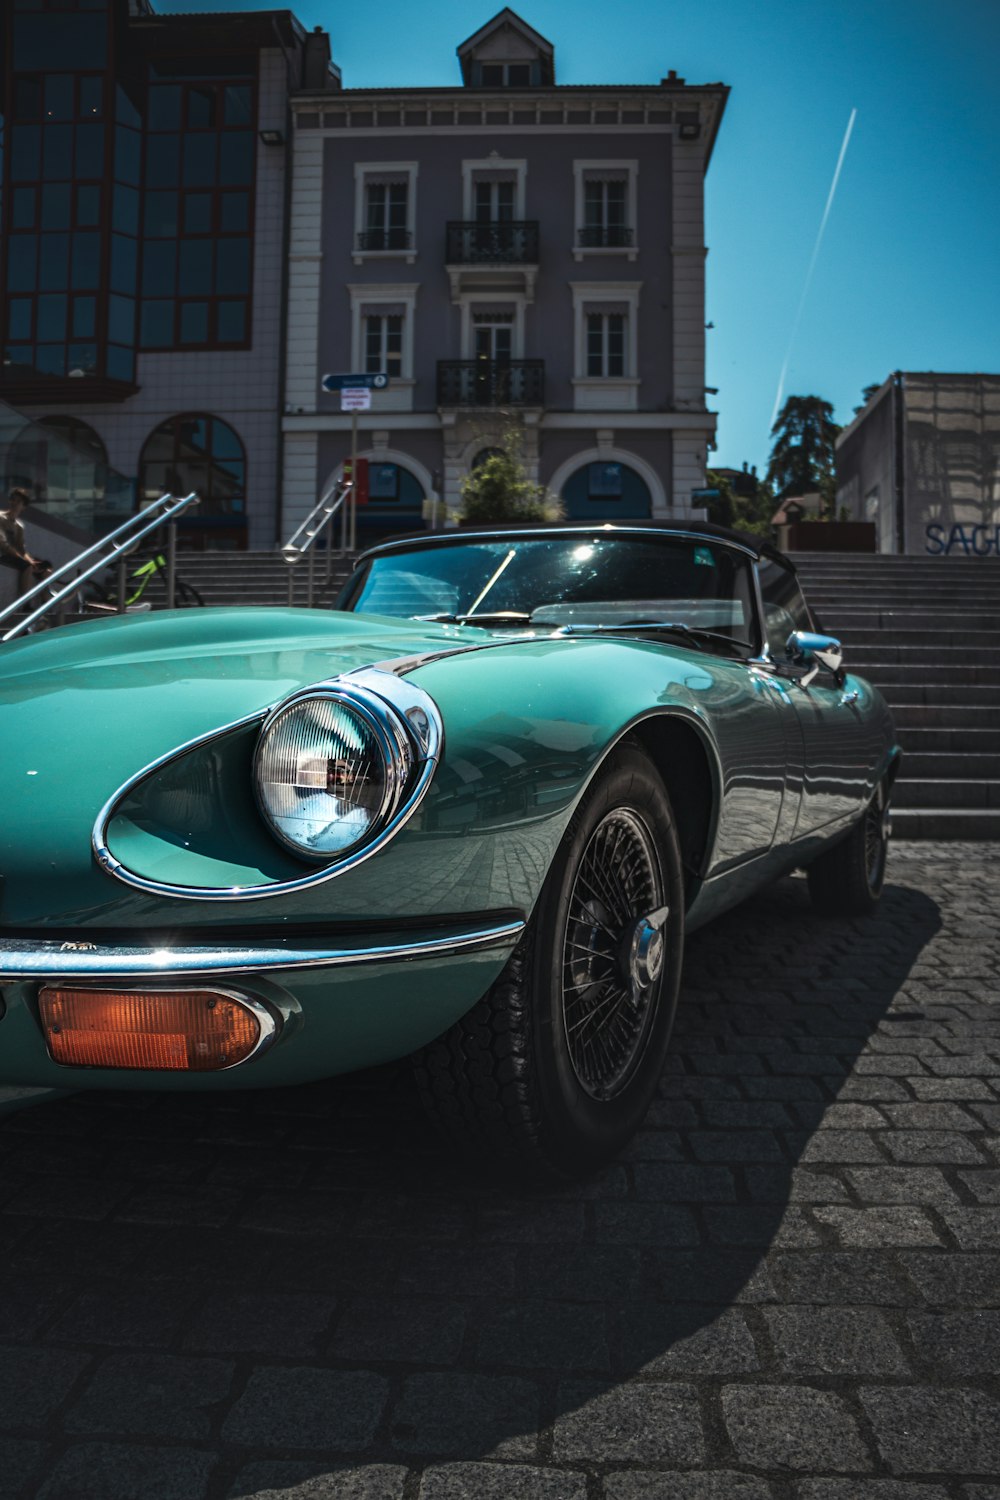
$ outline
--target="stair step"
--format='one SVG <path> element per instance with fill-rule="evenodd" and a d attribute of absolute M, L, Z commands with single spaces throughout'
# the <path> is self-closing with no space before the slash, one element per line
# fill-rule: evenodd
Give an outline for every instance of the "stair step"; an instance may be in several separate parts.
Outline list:
<path fill-rule="evenodd" d="M 903 725 L 902 720 L 902 711 L 893 711 L 897 729 L 901 729 L 900 738 L 909 759 L 912 755 L 957 752 L 974 754 L 989 753 L 1000 755 L 1000 735 L 994 727 L 934 727 L 911 723 Z"/>
<path fill-rule="evenodd" d="M 992 706 L 934 703 L 895 703 L 891 706 L 897 729 L 906 729 L 908 734 L 915 731 L 938 729 L 948 733 L 977 735 L 983 733 L 996 737 L 1000 726 L 1000 703 Z"/>
<path fill-rule="evenodd" d="M 900 737 L 906 752 L 905 773 L 907 780 L 923 778 L 940 779 L 956 778 L 974 780 L 1000 778 L 1000 755 L 995 742 L 992 751 L 985 752 L 969 749 L 945 751 L 928 751 L 911 745 L 909 737 Z"/>
<path fill-rule="evenodd" d="M 892 812 L 893 839 L 907 840 L 974 841 L 1000 841 L 1000 811 L 988 809 L 972 809 L 927 807 L 923 808 L 897 808 L 894 802 Z M 892 866 L 890 862 L 890 881 L 892 877 Z"/>
<path fill-rule="evenodd" d="M 929 778 L 910 780 L 902 773 L 893 792 L 893 806 L 901 808 L 917 808 L 932 807 L 1000 810 L 1000 787 L 992 780 L 936 779 Z"/>

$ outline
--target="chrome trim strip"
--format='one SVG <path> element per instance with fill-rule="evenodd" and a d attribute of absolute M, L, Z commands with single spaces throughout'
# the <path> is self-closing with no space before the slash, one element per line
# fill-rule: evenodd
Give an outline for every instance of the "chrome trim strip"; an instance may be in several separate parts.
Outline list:
<path fill-rule="evenodd" d="M 275 704 L 192 740 L 158 758 L 130 778 L 110 797 L 97 816 L 91 838 L 93 855 L 101 870 L 131 887 L 156 896 L 211 902 L 257 900 L 313 888 L 363 863 L 386 845 L 417 811 L 428 790 L 441 753 L 445 729 L 436 705 L 426 692 L 386 672 L 367 667 L 302 689 Z M 370 843 L 301 877 L 266 884 L 224 887 L 185 886 L 154 880 L 131 871 L 110 852 L 107 840 L 109 822 L 126 796 L 152 774 L 192 750 L 211 743 L 234 730 L 278 714 L 292 704 L 318 695 L 339 694 L 350 700 L 354 691 L 370 706 L 374 697 L 396 736 L 405 731 L 413 743 L 414 761 L 420 769 L 411 793 Z"/>
<path fill-rule="evenodd" d="M 243 1058 L 222 1068 L 205 1069 L 203 1073 L 217 1073 L 243 1066 L 269 1049 L 278 1036 L 281 1023 L 264 1003 L 244 992 L 212 985 L 211 992 L 236 1003 L 251 1011 L 259 1023 L 260 1033 L 254 1048 Z M 157 1069 L 144 1067 L 133 1069 L 113 1069 L 113 1071 L 172 1072 L 199 1071 L 190 1069 Z M 151 994 L 157 992 L 145 986 L 141 988 L 127 987 L 117 992 L 124 994 Z M 51 1055 L 46 1039 L 46 1047 L 50 1058 L 56 1065 L 70 1070 L 90 1065 L 62 1063 Z M 86 985 L 78 988 L 98 992 L 97 986 Z"/>
<path fill-rule="evenodd" d="M 85 980 L 205 975 L 246 974 L 278 970 L 349 967 L 441 957 L 498 946 L 513 946 L 524 932 L 525 922 L 521 919 L 461 932 L 417 938 L 404 943 L 320 947 L 291 943 L 261 947 L 210 945 L 161 950 L 141 946 L 69 944 L 52 940 L 0 939 L 0 983 L 71 977 Z"/>
<path fill-rule="evenodd" d="M 500 531 L 491 531 L 487 529 L 439 532 L 378 544 L 358 556 L 355 563 L 355 569 L 374 555 L 403 550 L 418 550 L 424 547 L 487 540 L 501 543 L 510 538 L 522 539 L 603 532 L 613 533 L 622 537 L 631 535 L 692 538 L 736 549 L 755 559 L 762 555 L 761 550 L 737 540 L 702 531 L 696 527 L 675 527 L 627 526 L 612 523 L 554 525 L 521 529 L 514 527 Z"/>

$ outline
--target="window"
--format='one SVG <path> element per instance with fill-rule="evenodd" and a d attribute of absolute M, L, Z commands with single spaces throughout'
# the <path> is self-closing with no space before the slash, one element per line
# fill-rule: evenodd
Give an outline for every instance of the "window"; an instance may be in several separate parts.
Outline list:
<path fill-rule="evenodd" d="M 583 464 L 566 479 L 561 488 L 561 496 L 570 519 L 638 519 L 649 516 L 652 511 L 652 498 L 649 487 L 640 474 L 630 465 L 618 459 L 605 458 Z"/>
<path fill-rule="evenodd" d="M 388 391 L 375 394 L 376 406 L 392 405 L 411 399 L 413 370 L 413 323 L 418 285 L 409 283 L 349 283 L 346 287 L 351 300 L 351 348 L 343 353 L 347 368 L 373 374 L 383 371 L 389 374 L 393 382 Z M 400 386 L 409 388 L 404 397 L 399 390 Z"/>
<path fill-rule="evenodd" d="M 243 514 L 245 510 L 246 480 L 246 463 L 243 445 L 233 428 L 219 418 L 206 414 L 189 413 L 173 417 L 154 430 L 143 446 L 140 457 L 139 474 L 140 501 L 150 502 L 164 493 L 183 495 L 195 490 L 201 498 L 197 518 Z"/>
<path fill-rule="evenodd" d="M 255 150 L 255 94 L 250 79 L 171 77 L 164 66 L 152 69 L 147 108 L 146 175 L 142 252 L 140 346 L 146 350 L 186 348 L 248 347 L 251 335 L 251 236 Z"/>
<path fill-rule="evenodd" d="M 474 219 L 479 224 L 508 223 L 514 219 L 515 195 L 515 181 L 511 179 L 492 181 L 477 180 L 474 184 Z"/>
<path fill-rule="evenodd" d="M 362 250 L 400 250 L 408 248 L 410 242 L 407 213 L 408 183 L 403 181 L 394 183 L 370 183 L 366 185 L 365 226 L 359 246 Z"/>
<path fill-rule="evenodd" d="M 575 340 L 574 379 L 577 407 L 636 407 L 638 386 L 637 327 L 641 282 L 594 281 L 570 283 L 573 298 Z"/>
<path fill-rule="evenodd" d="M 814 625 L 795 573 L 791 567 L 771 560 L 761 559 L 758 569 L 769 649 L 773 653 L 782 654 L 788 637 L 795 630 L 811 631 Z"/>
<path fill-rule="evenodd" d="M 638 164 L 633 161 L 598 162 L 576 161 L 574 165 L 576 209 L 576 252 L 579 259 L 581 252 L 625 252 L 634 259 L 636 244 L 637 178 Z"/>
<path fill-rule="evenodd" d="M 46 513 L 87 530 L 94 530 L 95 511 L 101 511 L 109 478 L 106 449 L 100 437 L 87 423 L 70 416 L 46 416 L 25 429 L 11 446 L 7 458 L 8 483 L 27 483 L 43 505 Z"/>
<path fill-rule="evenodd" d="M 478 84 L 483 87 L 528 87 L 532 82 L 532 64 L 527 62 L 509 62 L 507 63 L 482 63 L 478 65 Z"/>
<path fill-rule="evenodd" d="M 111 373 L 106 322 L 94 317 L 95 298 L 102 290 L 102 268 L 107 241 L 99 226 L 102 187 L 111 166 L 108 129 L 104 121 L 105 87 L 103 76 L 80 71 L 22 72 L 11 81 L 14 124 L 10 128 L 11 214 L 7 261 L 7 293 L 21 295 L 0 299 L 0 321 L 6 304 L 6 361 L 54 377 L 90 377 Z M 116 304 L 114 338 L 120 338 L 129 326 L 128 309 Z M 132 378 L 130 357 L 116 365 L 126 381 Z"/>
<path fill-rule="evenodd" d="M 406 255 L 408 260 L 413 260 L 417 163 L 356 163 L 355 168 L 356 197 L 355 208 L 355 261 L 372 254 Z"/>
<path fill-rule="evenodd" d="M 581 244 L 590 247 L 606 247 L 628 245 L 632 232 L 626 221 L 627 180 L 622 177 L 613 179 L 586 178 L 584 186 L 584 224 L 581 231 Z"/>
<path fill-rule="evenodd" d="M 597 377 L 620 377 L 625 375 L 625 355 L 626 317 L 622 312 L 610 313 L 588 313 L 587 318 L 587 375 Z"/>
<path fill-rule="evenodd" d="M 376 373 L 383 371 L 398 378 L 402 372 L 402 350 L 404 318 L 401 314 L 379 315 L 365 315 L 364 322 L 365 336 L 365 373 Z"/>

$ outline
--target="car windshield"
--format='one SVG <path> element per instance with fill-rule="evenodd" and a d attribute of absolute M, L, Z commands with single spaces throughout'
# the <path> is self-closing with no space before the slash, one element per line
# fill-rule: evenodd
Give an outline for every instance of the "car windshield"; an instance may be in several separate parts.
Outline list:
<path fill-rule="evenodd" d="M 448 620 L 487 626 L 613 628 L 640 623 L 680 625 L 693 632 L 748 648 L 756 647 L 750 560 L 743 552 L 710 539 L 667 536 L 632 537 L 580 534 L 445 542 L 385 553 L 369 560 L 346 588 L 340 607 L 360 612 L 401 617 Z"/>

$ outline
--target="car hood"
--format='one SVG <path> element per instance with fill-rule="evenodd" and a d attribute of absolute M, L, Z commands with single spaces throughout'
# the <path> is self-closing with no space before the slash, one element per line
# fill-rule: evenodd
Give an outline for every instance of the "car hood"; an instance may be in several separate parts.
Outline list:
<path fill-rule="evenodd" d="M 7 877 L 0 924 L 26 920 L 61 905 L 71 883 L 93 880 L 89 836 L 103 804 L 125 781 L 155 759 L 201 735 L 267 708 L 298 688 L 382 661 L 471 642 L 468 630 L 341 613 L 278 609 L 228 609 L 167 612 L 83 624 L 20 639 L 0 648 L 0 759 L 5 781 L 4 816 L 0 823 L 0 879 Z M 15 893 L 35 892 L 23 908 Z"/>
<path fill-rule="evenodd" d="M 157 721 L 197 720 L 194 732 L 277 701 L 292 689 L 391 657 L 450 647 L 473 634 L 461 628 L 330 611 L 232 608 L 128 615 L 22 638 L 0 648 L 0 703 L 8 704 L 56 697 L 64 703 L 78 693 L 99 695 L 87 709 L 99 715 L 118 694 L 127 693 L 134 724 L 136 695 L 155 694 Z M 183 686 L 184 691 L 164 700 L 163 691 Z"/>

